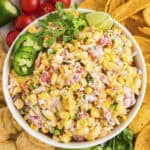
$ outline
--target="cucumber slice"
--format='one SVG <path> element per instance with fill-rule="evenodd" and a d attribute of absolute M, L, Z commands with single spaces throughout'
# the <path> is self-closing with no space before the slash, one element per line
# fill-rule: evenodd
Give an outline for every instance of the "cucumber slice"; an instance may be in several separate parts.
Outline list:
<path fill-rule="evenodd" d="M 14 20 L 20 13 L 17 7 L 8 0 L 0 0 L 0 27 Z"/>

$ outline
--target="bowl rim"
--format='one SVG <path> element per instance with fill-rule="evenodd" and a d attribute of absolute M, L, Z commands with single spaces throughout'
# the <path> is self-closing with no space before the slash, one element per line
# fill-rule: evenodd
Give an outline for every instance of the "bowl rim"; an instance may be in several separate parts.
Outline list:
<path fill-rule="evenodd" d="M 144 58 L 141 50 L 138 44 L 132 35 L 128 30 L 127 28 L 126 28 L 117 21 L 114 18 L 114 21 L 115 25 L 119 27 L 124 33 L 132 42 L 134 46 L 134 47 L 138 53 L 141 65 L 142 65 L 142 70 L 143 74 L 142 79 L 142 85 L 141 94 L 138 98 L 136 104 L 133 108 L 128 117 L 127 121 L 124 122 L 113 130 L 111 133 L 104 137 L 93 141 L 83 142 L 62 143 L 55 141 L 43 134 L 37 131 L 35 131 L 29 127 L 28 123 L 26 122 L 17 110 L 14 105 L 12 101 L 12 99 L 9 93 L 8 86 L 9 63 L 11 53 L 16 42 L 22 34 L 24 34 L 29 27 L 35 24 L 40 20 L 46 18 L 50 13 L 39 18 L 34 21 L 23 30 L 18 36 L 13 43 L 9 49 L 8 53 L 7 53 L 3 67 L 2 83 L 5 100 L 8 107 L 13 117 L 22 128 L 29 134 L 40 141 L 46 144 L 57 147 L 62 148 L 68 148 L 77 149 L 91 147 L 100 144 L 104 143 L 117 135 L 125 129 L 134 118 L 139 110 L 142 104 L 146 90 L 147 80 L 146 66 Z M 80 13 L 87 12 L 95 12 L 94 10 L 86 9 L 78 9 L 77 11 L 82 12 Z"/>

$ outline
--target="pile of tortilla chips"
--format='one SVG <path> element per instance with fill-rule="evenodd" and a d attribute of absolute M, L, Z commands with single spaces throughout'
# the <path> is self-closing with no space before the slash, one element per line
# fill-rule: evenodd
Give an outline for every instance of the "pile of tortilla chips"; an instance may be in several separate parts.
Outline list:
<path fill-rule="evenodd" d="M 147 67 L 147 72 L 148 78 L 147 89 L 144 101 L 142 106 L 140 110 L 135 118 L 129 126 L 134 132 L 137 136 L 134 150 L 150 150 L 150 0 L 106 0 L 108 1 L 102 0 L 83 0 L 80 6 L 82 8 L 86 8 L 96 10 L 101 10 L 109 13 L 117 20 L 129 29 L 129 31 L 133 34 L 135 38 L 138 42 L 143 52 L 145 59 Z"/>

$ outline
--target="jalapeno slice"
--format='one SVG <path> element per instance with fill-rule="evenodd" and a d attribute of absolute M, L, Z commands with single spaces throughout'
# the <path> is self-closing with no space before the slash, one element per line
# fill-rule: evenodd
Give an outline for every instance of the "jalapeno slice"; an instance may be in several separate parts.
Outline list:
<path fill-rule="evenodd" d="M 30 47 L 22 47 L 19 52 L 25 51 L 23 52 L 28 52 L 34 57 L 32 58 L 36 58 L 37 54 L 37 53 L 34 48 Z"/>
<path fill-rule="evenodd" d="M 30 47 L 31 47 L 35 49 L 37 51 L 38 51 L 42 48 L 41 47 L 36 41 L 36 37 L 34 35 L 27 33 L 23 35 L 22 35 L 17 41 L 14 48 L 14 54 L 16 54 L 19 50 L 20 52 L 20 48 L 23 47 L 27 47 L 25 46 Z"/>
<path fill-rule="evenodd" d="M 18 52 L 14 57 L 13 60 L 13 66 L 16 73 L 21 76 L 25 76 L 29 75 L 33 73 L 34 65 L 34 61 L 35 59 L 33 55 L 32 56 L 30 52 L 23 51 Z"/>

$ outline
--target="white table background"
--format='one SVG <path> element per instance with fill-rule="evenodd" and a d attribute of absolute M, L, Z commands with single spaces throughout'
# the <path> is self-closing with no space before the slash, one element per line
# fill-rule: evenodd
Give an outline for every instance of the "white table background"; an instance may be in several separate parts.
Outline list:
<path fill-rule="evenodd" d="M 0 28 L 0 33 L 2 34 L 3 40 L 4 45 L 7 50 L 8 47 L 6 43 L 5 44 L 5 39 L 7 34 L 10 30 L 14 29 L 12 23 L 10 23 L 6 25 L 5 26 Z M 82 0 L 71 0 L 71 5 L 75 3 L 79 4 Z M 10 0 L 19 7 L 19 2 L 18 4 L 19 0 Z M 26 0 L 28 1 L 30 0 Z"/>

